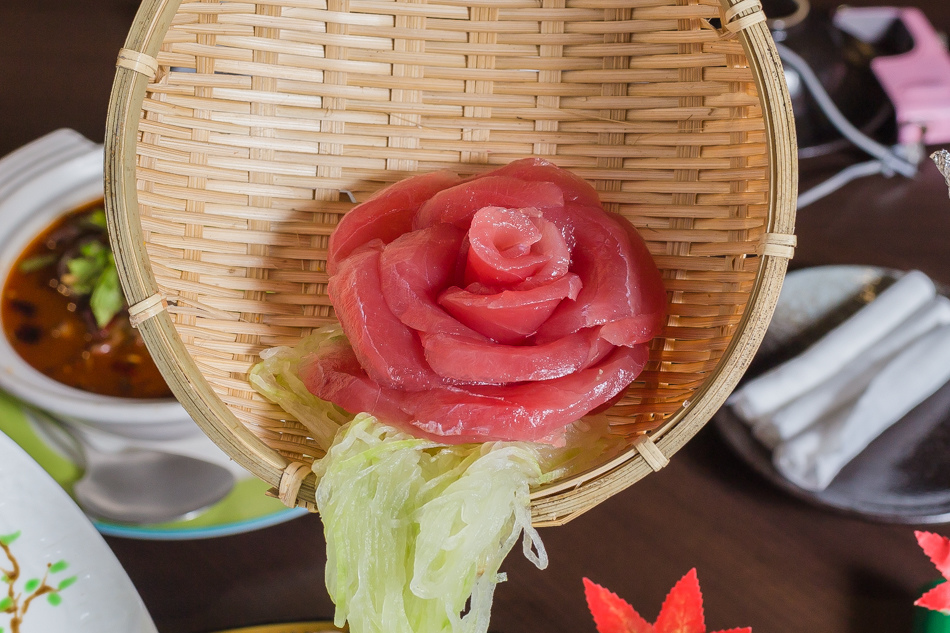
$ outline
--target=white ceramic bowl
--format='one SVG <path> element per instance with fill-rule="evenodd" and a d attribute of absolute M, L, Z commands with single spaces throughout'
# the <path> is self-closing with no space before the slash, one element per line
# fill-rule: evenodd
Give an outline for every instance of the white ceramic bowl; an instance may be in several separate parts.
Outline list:
<path fill-rule="evenodd" d="M 0 281 L 5 281 L 12 266 L 22 251 L 39 234 L 64 213 L 103 198 L 103 158 L 102 147 L 84 139 L 85 145 L 76 142 L 75 136 L 60 131 L 55 138 L 44 137 L 0 161 Z M 58 416 L 130 438 L 148 440 L 173 439 L 201 433 L 182 406 L 173 399 L 150 400 L 121 398 L 98 395 L 66 386 L 37 371 L 20 358 L 4 336 L 0 335 L 0 388 L 33 405 Z M 35 158 L 32 171 L 17 168 L 17 155 Z M 37 144 L 42 151 L 31 152 Z"/>
<path fill-rule="evenodd" d="M 12 440 L 0 432 L 0 543 L 0 569 L 13 569 L 10 556 L 19 564 L 20 576 L 12 582 L 20 609 L 31 594 L 40 593 L 23 616 L 21 631 L 28 632 L 64 633 L 156 633 L 156 629 L 134 586 L 108 546 L 90 522 L 62 488 Z M 10 612 L 0 609 L 0 629 L 9 631 Z M 9 580 L 0 582 L 0 598 L 7 596 Z M 45 585 L 35 582 L 45 578 Z"/>

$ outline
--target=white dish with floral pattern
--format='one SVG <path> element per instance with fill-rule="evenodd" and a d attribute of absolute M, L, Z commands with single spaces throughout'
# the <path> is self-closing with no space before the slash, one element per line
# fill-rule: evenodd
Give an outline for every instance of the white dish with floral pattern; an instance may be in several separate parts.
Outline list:
<path fill-rule="evenodd" d="M 158 633 L 137 591 L 107 544 L 67 493 L 22 449 L 4 434 L 0 433 L 0 630 L 11 633 Z"/>

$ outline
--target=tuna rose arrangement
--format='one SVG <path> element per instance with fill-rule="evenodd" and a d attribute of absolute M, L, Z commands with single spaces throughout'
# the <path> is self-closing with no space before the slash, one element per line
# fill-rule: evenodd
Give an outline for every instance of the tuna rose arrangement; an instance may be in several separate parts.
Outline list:
<path fill-rule="evenodd" d="M 249 378 L 254 387 L 306 425 L 328 452 L 312 466 L 319 480 L 316 497 L 327 540 L 326 586 L 337 607 L 335 623 L 357 633 L 485 633 L 502 560 L 522 535 L 525 555 L 542 569 L 548 563 L 542 544 L 531 524 L 529 489 L 577 465 L 579 454 L 598 455 L 605 445 L 594 424 L 574 425 L 580 418 L 613 404 L 648 361 L 648 344 L 665 322 L 666 297 L 661 277 L 641 237 L 624 218 L 604 212 L 595 190 L 584 180 L 541 159 L 525 159 L 465 181 L 448 172 L 427 173 L 394 184 L 349 211 L 331 236 L 328 255 L 329 294 L 341 326 L 322 329 L 296 346 L 267 350 Z"/>
<path fill-rule="evenodd" d="M 451 444 L 497 440 L 560 442 L 564 427 L 615 397 L 638 376 L 648 359 L 647 343 L 660 331 L 665 317 L 666 297 L 660 275 L 641 237 L 627 221 L 603 211 L 595 190 L 583 180 L 541 159 L 524 159 L 465 182 L 447 172 L 424 174 L 390 186 L 348 212 L 331 237 L 328 257 L 329 295 L 349 344 L 317 357 L 303 371 L 302 378 L 313 394 L 353 412 L 365 411 L 411 433 Z"/>

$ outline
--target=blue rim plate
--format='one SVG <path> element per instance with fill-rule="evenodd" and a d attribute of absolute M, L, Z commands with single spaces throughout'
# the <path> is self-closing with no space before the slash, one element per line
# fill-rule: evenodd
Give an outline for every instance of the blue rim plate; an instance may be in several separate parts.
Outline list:
<path fill-rule="evenodd" d="M 229 495 L 213 506 L 184 520 L 154 525 L 128 525 L 94 520 L 93 524 L 102 535 L 147 540 L 185 540 L 221 537 L 253 531 L 282 523 L 308 513 L 304 508 L 287 508 L 278 500 L 264 495 L 270 485 L 253 477 L 239 480 Z M 7 394 L 0 393 L 0 430 L 16 442 L 69 493 L 82 473 L 81 468 L 51 447 L 34 431 L 17 401 Z"/>

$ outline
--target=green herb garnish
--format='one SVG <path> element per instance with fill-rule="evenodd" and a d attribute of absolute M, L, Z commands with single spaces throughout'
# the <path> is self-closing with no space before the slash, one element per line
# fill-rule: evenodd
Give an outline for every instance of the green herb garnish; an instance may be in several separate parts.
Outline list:
<path fill-rule="evenodd" d="M 107 223 L 104 209 L 100 208 L 96 208 L 83 218 L 83 222 L 88 225 L 98 228 L 104 231 L 107 229 Z"/>
<path fill-rule="evenodd" d="M 79 249 L 79 255 L 67 261 L 67 267 L 68 273 L 63 275 L 61 280 L 73 294 L 82 296 L 91 294 L 100 277 L 109 266 L 111 254 L 108 248 L 99 242 L 93 241 L 82 244 Z"/>
<path fill-rule="evenodd" d="M 102 273 L 96 283 L 90 298 L 90 306 L 99 327 L 104 327 L 124 308 L 124 298 L 122 294 L 118 275 L 113 256 L 110 252 L 109 256 L 110 264 Z"/>
<path fill-rule="evenodd" d="M 57 258 L 57 255 L 53 253 L 47 253 L 30 257 L 21 262 L 19 266 L 19 270 L 24 273 L 31 273 L 42 269 L 56 262 Z"/>
<path fill-rule="evenodd" d="M 74 295 L 83 296 L 90 295 L 90 306 L 99 328 L 105 327 L 124 306 L 124 300 L 119 283 L 118 275 L 113 254 L 108 247 L 97 241 L 84 243 L 79 250 L 79 256 L 69 260 L 67 264 L 68 273 L 62 276 L 61 280 Z"/>

